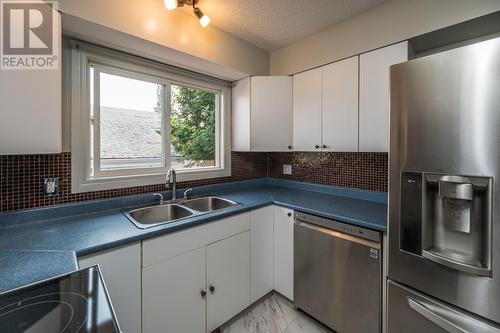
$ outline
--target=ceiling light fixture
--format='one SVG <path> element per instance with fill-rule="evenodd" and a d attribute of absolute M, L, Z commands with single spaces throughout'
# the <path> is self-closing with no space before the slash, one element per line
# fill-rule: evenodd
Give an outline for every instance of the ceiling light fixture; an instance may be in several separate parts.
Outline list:
<path fill-rule="evenodd" d="M 198 19 L 201 26 L 204 28 L 208 25 L 211 21 L 210 17 L 203 13 L 203 11 L 197 6 L 199 1 L 200 0 L 164 0 L 164 4 L 167 10 L 173 10 L 177 8 L 178 7 L 182 7 L 186 5 L 188 6 L 192 6 L 193 7 L 193 11 L 195 15 Z"/>

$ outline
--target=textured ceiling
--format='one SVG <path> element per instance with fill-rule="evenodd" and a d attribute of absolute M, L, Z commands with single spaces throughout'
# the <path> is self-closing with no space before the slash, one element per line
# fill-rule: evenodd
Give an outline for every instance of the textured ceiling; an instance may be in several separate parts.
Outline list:
<path fill-rule="evenodd" d="M 270 51 L 281 47 L 320 31 L 329 26 L 351 17 L 370 8 L 385 2 L 387 0 L 200 0 L 199 7 L 212 18 L 212 24 L 242 39 L 263 49 Z M 192 9 L 183 8 L 184 11 L 189 11 L 192 15 Z"/>

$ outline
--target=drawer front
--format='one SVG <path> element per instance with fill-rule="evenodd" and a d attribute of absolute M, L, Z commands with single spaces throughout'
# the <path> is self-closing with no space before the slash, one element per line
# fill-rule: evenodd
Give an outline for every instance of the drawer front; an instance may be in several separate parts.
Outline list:
<path fill-rule="evenodd" d="M 250 212 L 237 215 L 176 232 L 162 236 L 149 240 L 143 241 L 143 268 L 159 262 L 220 240 L 248 230 L 250 229 Z"/>
<path fill-rule="evenodd" d="M 388 333 L 419 333 L 423 332 L 428 333 L 470 332 L 479 333 L 500 333 L 500 327 L 486 321 L 479 317 L 455 307 L 424 295 L 417 292 L 392 281 L 388 281 Z"/>

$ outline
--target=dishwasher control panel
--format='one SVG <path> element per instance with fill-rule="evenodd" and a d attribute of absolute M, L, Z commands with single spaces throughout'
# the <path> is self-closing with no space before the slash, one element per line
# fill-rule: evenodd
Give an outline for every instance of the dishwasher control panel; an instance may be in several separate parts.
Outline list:
<path fill-rule="evenodd" d="M 344 233 L 377 242 L 380 242 L 381 238 L 379 232 L 355 226 L 346 223 L 324 218 L 312 215 L 299 212 L 295 212 L 295 219 L 301 221 L 313 224 L 332 230 Z"/>

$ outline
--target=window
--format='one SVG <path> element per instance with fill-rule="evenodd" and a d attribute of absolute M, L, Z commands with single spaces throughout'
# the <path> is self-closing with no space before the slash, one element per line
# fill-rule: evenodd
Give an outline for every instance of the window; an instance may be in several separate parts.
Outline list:
<path fill-rule="evenodd" d="M 163 132 L 162 117 L 164 113 L 164 105 L 162 101 L 165 95 L 165 85 L 127 77 L 107 69 L 90 66 L 90 87 L 91 104 L 90 108 L 91 126 L 91 136 L 90 173 L 93 176 L 107 173 L 112 174 L 113 171 L 165 167 L 165 153 L 163 147 Z"/>
<path fill-rule="evenodd" d="M 229 87 L 228 83 L 121 53 L 73 40 L 71 52 L 71 108 L 72 192 L 79 192 L 164 183 L 164 176 L 169 168 L 177 169 L 179 180 L 221 177 L 230 175 L 229 108 Z"/>
<path fill-rule="evenodd" d="M 171 99 L 171 151 L 172 167 L 179 169 L 185 169 L 205 167 L 215 167 L 217 162 L 216 153 L 216 113 L 218 97 L 216 93 L 179 85 L 172 85 L 170 93 Z"/>

